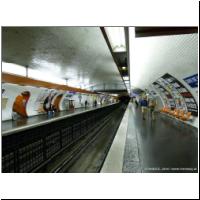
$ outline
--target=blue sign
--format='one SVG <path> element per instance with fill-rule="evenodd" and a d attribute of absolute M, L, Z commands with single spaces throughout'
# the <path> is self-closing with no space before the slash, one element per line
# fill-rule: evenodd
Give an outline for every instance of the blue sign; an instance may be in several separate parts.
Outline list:
<path fill-rule="evenodd" d="M 66 93 L 70 95 L 73 95 L 77 93 L 73 91 L 72 91 L 67 91 Z"/>
<path fill-rule="evenodd" d="M 193 88 L 199 87 L 198 86 L 198 74 L 197 74 L 184 78 L 184 81 L 188 83 L 188 85 L 189 85 Z"/>

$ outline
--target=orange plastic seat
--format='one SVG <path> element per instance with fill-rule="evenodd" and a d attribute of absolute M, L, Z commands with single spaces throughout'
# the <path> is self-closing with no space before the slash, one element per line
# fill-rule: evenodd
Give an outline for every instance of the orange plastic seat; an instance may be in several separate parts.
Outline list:
<path fill-rule="evenodd" d="M 189 120 L 191 116 L 191 112 L 187 112 L 187 113 L 180 117 L 181 119 L 185 121 Z"/>
<path fill-rule="evenodd" d="M 176 110 L 169 110 L 169 112 L 167 112 L 171 115 L 174 115 L 175 111 Z"/>
<path fill-rule="evenodd" d="M 165 109 L 164 107 L 163 112 L 166 113 L 166 108 Z"/>
<path fill-rule="evenodd" d="M 170 113 L 172 111 L 168 108 L 167 107 L 165 112 L 167 113 Z"/>
<path fill-rule="evenodd" d="M 183 110 L 179 110 L 179 113 L 177 117 L 180 118 L 183 116 L 184 116 L 184 111 Z"/>
<path fill-rule="evenodd" d="M 174 114 L 173 112 L 174 117 L 178 117 L 179 116 L 179 112 L 181 112 L 177 109 L 175 109 Z"/>
<path fill-rule="evenodd" d="M 163 107 L 162 109 L 161 107 L 161 112 L 165 112 L 164 113 L 167 111 L 167 107 Z"/>

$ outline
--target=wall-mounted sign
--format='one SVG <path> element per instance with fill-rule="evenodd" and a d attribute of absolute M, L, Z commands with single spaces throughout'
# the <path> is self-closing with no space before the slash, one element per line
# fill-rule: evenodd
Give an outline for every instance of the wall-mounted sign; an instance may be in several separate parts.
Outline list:
<path fill-rule="evenodd" d="M 74 91 L 67 91 L 68 94 L 75 95 L 77 93 Z"/>
<path fill-rule="evenodd" d="M 73 97 L 76 93 L 76 92 L 71 91 L 67 91 L 66 93 L 66 97 L 70 98 L 69 99 Z"/>
<path fill-rule="evenodd" d="M 194 74 L 194 75 L 187 77 L 183 79 L 189 86 L 190 84 L 190 87 L 194 88 L 198 87 L 198 74 Z"/>

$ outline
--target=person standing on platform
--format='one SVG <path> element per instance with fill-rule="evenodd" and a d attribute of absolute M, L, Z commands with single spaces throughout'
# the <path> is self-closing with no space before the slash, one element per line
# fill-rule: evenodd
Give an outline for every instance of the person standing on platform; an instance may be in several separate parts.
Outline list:
<path fill-rule="evenodd" d="M 85 102 L 85 108 L 87 108 L 88 103 L 86 99 Z"/>
<path fill-rule="evenodd" d="M 144 121 L 145 120 L 145 116 L 147 111 L 148 104 L 146 96 L 145 98 L 144 96 L 140 103 L 142 111 L 142 116 Z"/>
<path fill-rule="evenodd" d="M 94 107 L 97 107 L 97 100 L 95 99 L 94 103 Z"/>

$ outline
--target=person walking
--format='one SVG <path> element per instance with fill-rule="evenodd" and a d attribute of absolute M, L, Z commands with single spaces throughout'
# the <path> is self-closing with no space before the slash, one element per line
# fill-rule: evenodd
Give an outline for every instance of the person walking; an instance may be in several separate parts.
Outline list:
<path fill-rule="evenodd" d="M 145 98 L 144 96 L 140 103 L 142 111 L 142 116 L 144 121 L 145 120 L 145 116 L 147 111 L 148 104 L 146 96 Z"/>
<path fill-rule="evenodd" d="M 138 102 L 136 98 L 135 99 L 136 108 L 138 108 Z"/>
<path fill-rule="evenodd" d="M 156 100 L 154 98 L 150 98 L 152 99 L 149 99 L 148 106 L 150 109 L 150 115 L 152 120 L 155 120 L 155 108 L 157 104 Z"/>

